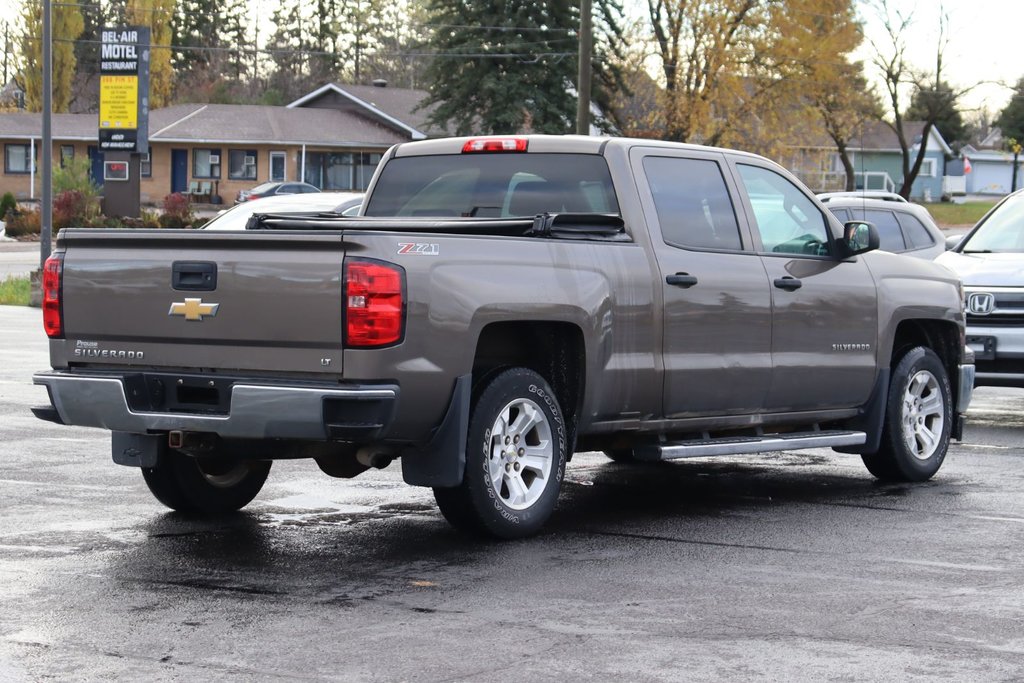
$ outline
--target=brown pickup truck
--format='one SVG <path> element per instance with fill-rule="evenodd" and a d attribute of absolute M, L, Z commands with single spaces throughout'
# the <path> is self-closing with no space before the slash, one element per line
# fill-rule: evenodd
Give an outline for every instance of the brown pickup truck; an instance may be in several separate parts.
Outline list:
<path fill-rule="evenodd" d="M 576 451 L 600 450 L 620 462 L 824 447 L 860 454 L 871 474 L 889 480 L 925 481 L 941 467 L 951 437 L 959 439 L 973 384 L 973 358 L 965 348 L 962 292 L 959 281 L 942 266 L 879 251 L 875 227 L 859 221 L 842 225 L 788 172 L 761 157 L 727 150 L 633 139 L 527 136 L 430 140 L 399 145 L 389 151 L 375 173 L 359 216 L 255 214 L 244 231 L 63 230 L 44 270 L 44 316 L 53 370 L 35 375 L 51 400 L 35 414 L 54 422 L 110 429 L 114 462 L 138 467 L 156 498 L 173 509 L 212 512 L 237 509 L 256 497 L 275 458 L 313 458 L 329 476 L 350 477 L 399 459 L 407 483 L 432 487 L 443 515 L 458 527 L 506 538 L 536 532 L 554 509 L 567 462 Z"/>

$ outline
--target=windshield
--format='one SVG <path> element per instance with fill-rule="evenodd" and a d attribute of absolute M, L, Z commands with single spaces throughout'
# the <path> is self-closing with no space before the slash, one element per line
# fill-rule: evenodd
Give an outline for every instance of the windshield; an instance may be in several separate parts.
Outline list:
<path fill-rule="evenodd" d="M 541 213 L 601 213 L 618 214 L 619 210 L 607 165 L 603 157 L 589 154 L 504 153 L 441 155 L 395 158 L 387 163 L 374 189 L 365 212 L 365 216 L 454 217 L 531 217 Z"/>
<path fill-rule="evenodd" d="M 1024 194 L 1018 194 L 1009 197 L 992 212 L 969 238 L 960 246 L 963 253 L 982 252 L 1024 252 Z"/>

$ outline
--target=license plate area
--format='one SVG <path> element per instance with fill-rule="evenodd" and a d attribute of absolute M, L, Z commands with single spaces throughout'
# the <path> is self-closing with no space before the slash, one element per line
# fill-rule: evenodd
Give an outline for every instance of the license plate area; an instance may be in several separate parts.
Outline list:
<path fill-rule="evenodd" d="M 968 336 L 966 340 L 967 345 L 974 351 L 976 360 L 995 360 L 996 356 L 996 338 L 992 336 Z"/>

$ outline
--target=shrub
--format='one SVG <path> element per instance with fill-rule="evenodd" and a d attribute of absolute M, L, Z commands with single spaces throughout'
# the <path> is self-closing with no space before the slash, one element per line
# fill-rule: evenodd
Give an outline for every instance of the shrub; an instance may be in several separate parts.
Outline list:
<path fill-rule="evenodd" d="M 173 193 L 165 197 L 163 205 L 163 212 L 159 218 L 159 223 L 161 227 L 170 228 L 181 228 L 190 225 L 193 218 L 191 203 L 191 198 L 187 195 L 183 193 Z"/>
<path fill-rule="evenodd" d="M 11 192 L 6 192 L 0 200 L 0 220 L 5 220 L 8 213 L 17 210 L 17 202 L 14 196 Z"/>
<path fill-rule="evenodd" d="M 89 225 L 94 217 L 91 215 L 89 199 L 79 190 L 64 190 L 55 196 L 53 203 L 53 227 L 57 230 L 69 227 L 83 227 Z"/>
<path fill-rule="evenodd" d="M 6 234 L 11 237 L 19 237 L 29 235 L 39 235 L 41 231 L 41 217 L 38 211 L 11 212 L 6 223 Z"/>
<path fill-rule="evenodd" d="M 90 177 L 91 163 L 86 157 L 78 157 L 67 161 L 62 167 L 54 167 L 53 172 L 53 191 L 55 196 L 65 191 L 74 190 L 81 192 L 83 196 L 91 199 L 99 196 L 100 192 L 99 188 Z"/>

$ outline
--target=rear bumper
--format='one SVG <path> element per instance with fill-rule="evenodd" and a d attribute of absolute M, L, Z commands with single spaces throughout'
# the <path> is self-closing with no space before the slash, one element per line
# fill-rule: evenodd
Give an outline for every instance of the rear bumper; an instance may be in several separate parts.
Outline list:
<path fill-rule="evenodd" d="M 33 410 L 40 418 L 72 425 L 104 428 L 109 430 L 141 434 L 174 430 L 213 433 L 225 438 L 254 439 L 271 438 L 368 442 L 384 437 L 394 418 L 400 391 L 396 385 L 289 385 L 237 382 L 231 386 L 226 414 L 211 414 L 180 412 L 151 412 L 131 409 L 126 396 L 124 379 L 116 376 L 102 376 L 55 371 L 35 374 L 33 383 L 47 387 L 53 411 L 44 408 Z"/>

